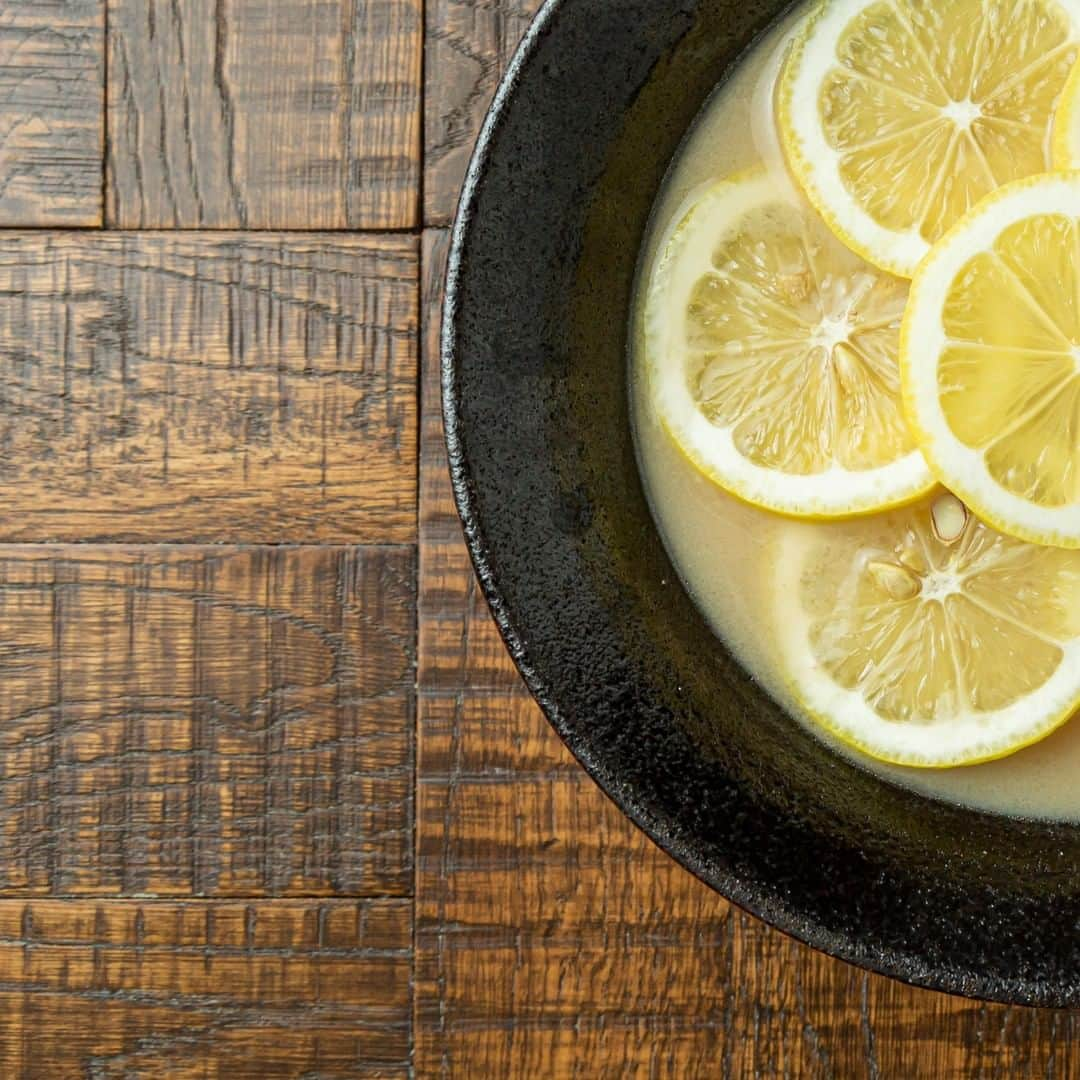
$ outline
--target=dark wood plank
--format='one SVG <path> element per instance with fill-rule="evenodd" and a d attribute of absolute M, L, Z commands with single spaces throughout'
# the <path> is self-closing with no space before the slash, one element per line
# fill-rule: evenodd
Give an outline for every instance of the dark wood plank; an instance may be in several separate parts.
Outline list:
<path fill-rule="evenodd" d="M 104 0 L 5 0 L 0 7 L 0 226 L 98 226 L 102 219 L 104 91 Z"/>
<path fill-rule="evenodd" d="M 351 1080 L 356 1077 L 406 1077 L 409 1073 L 410 902 L 384 899 L 358 902 L 276 901 L 251 902 L 71 901 L 0 902 L 0 1076 L 25 1080 L 196 1080 L 219 1076 L 239 1080 Z"/>
<path fill-rule="evenodd" d="M 0 894 L 179 895 L 405 895 L 411 891 L 414 566 L 413 548 L 46 547 L 0 547 Z"/>
<path fill-rule="evenodd" d="M 110 225 L 120 228 L 376 229 L 414 226 L 418 216 L 422 34 L 421 0 L 146 0 L 109 0 L 108 85 L 109 129 L 107 214 Z"/>
<path fill-rule="evenodd" d="M 801 946 L 730 906 L 665 856 L 615 810 L 566 751 L 520 683 L 473 578 L 450 496 L 438 405 L 437 312 L 447 240 L 443 231 L 428 231 L 423 248 L 424 367 L 421 452 L 417 854 L 416 1067 L 421 1076 L 904 1078 L 908 1080 L 1066 1080 L 1079 1070 L 1080 1017 L 1061 1012 L 1001 1008 L 921 991 L 860 971 Z"/>
<path fill-rule="evenodd" d="M 540 5 L 540 0 L 429 0 L 426 9 L 425 121 L 424 126 L 424 223 L 432 226 L 448 224 L 452 220 L 466 167 L 488 106 L 504 70 L 532 16 Z"/>
<path fill-rule="evenodd" d="M 0 540 L 412 542 L 415 534 L 417 239 L 409 236 L 27 233 L 0 237 Z"/>

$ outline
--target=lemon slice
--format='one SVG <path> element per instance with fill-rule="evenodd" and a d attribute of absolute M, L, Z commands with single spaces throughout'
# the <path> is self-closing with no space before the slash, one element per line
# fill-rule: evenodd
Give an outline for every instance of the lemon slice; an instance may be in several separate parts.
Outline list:
<path fill-rule="evenodd" d="M 1055 169 L 1070 170 L 1080 168 L 1080 61 L 1073 66 L 1063 89 L 1054 115 L 1053 128 L 1053 161 Z"/>
<path fill-rule="evenodd" d="M 672 235 L 650 281 L 645 310 L 646 373 L 657 414 L 681 450 L 702 473 L 743 500 L 788 515 L 831 517 L 864 513 L 914 499 L 934 482 L 904 420 L 899 394 L 898 332 L 909 283 L 877 271 L 842 247 L 812 213 L 786 200 L 763 171 L 717 183 L 698 195 Z"/>
<path fill-rule="evenodd" d="M 938 476 L 980 516 L 1002 531 L 1033 542 L 1073 547 L 1080 545 L 1080 173 L 1057 173 L 1019 181 L 990 196 L 936 245 L 914 279 L 902 330 L 901 359 L 905 406 L 924 453 Z"/>
<path fill-rule="evenodd" d="M 840 740 L 880 760 L 903 765 L 937 767 L 971 764 L 1007 755 L 1047 735 L 1073 712 L 1080 701 L 1080 552 L 1031 545 L 1003 535 L 976 520 L 952 494 L 944 493 L 911 507 L 854 523 L 789 527 L 776 560 L 776 630 L 781 661 L 793 695 L 809 715 Z"/>
<path fill-rule="evenodd" d="M 790 167 L 813 204 L 843 241 L 866 259 L 894 273 L 910 277 L 927 250 L 977 201 L 1002 184 L 1049 169 L 1049 131 L 1054 107 L 1075 58 L 1080 30 L 1080 0 L 826 0 L 798 38 L 782 75 L 778 97 L 781 137 Z"/>

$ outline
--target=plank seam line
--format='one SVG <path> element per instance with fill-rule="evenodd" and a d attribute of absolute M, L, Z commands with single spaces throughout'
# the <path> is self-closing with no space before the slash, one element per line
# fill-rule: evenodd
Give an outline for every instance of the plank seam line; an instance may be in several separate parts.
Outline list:
<path fill-rule="evenodd" d="M 108 93 L 109 85 L 109 0 L 102 2 L 102 109 L 101 132 L 102 140 L 100 224 L 96 231 L 105 231 L 108 226 L 108 165 L 110 150 L 109 107 Z"/>
<path fill-rule="evenodd" d="M 91 903 L 130 906 L 138 905 L 219 906 L 239 903 L 282 906 L 297 902 L 318 902 L 324 904 L 345 904 L 374 901 L 396 901 L 403 907 L 414 899 L 412 890 L 406 892 L 338 893 L 293 892 L 273 895 L 248 893 L 194 894 L 167 893 L 151 894 L 140 893 L 60 892 L 0 892 L 0 906 L 20 904 L 27 905 L 58 903 L 72 904 Z M 0 943 L 13 940 L 21 941 L 26 939 L 0 939 Z"/>
<path fill-rule="evenodd" d="M 36 541 L 0 540 L 0 558 L 6 553 L 25 551 L 29 549 L 65 549 L 78 548 L 122 551 L 147 548 L 178 549 L 197 549 L 208 553 L 221 552 L 231 553 L 264 550 L 268 548 L 303 551 L 316 549 L 330 551 L 349 551 L 359 549 L 370 551 L 416 551 L 417 543 L 409 541 L 346 541 L 323 542 L 228 541 L 200 539 L 164 541 L 99 539 L 92 538 L 73 540 L 55 539 Z"/>
<path fill-rule="evenodd" d="M 206 226 L 186 227 L 121 229 L 82 225 L 61 226 L 51 225 L 21 224 L 0 226 L 0 236 L 6 233 L 105 233 L 112 235 L 137 236 L 141 235 L 204 234 L 214 235 L 245 234 L 258 235 L 262 234 L 308 236 L 327 235 L 337 237 L 341 236 L 374 237 L 392 235 L 419 237 L 423 230 L 418 226 L 357 229 L 344 226 L 335 228 L 290 228 L 286 229 L 270 227 L 262 228 L 210 227 Z"/>

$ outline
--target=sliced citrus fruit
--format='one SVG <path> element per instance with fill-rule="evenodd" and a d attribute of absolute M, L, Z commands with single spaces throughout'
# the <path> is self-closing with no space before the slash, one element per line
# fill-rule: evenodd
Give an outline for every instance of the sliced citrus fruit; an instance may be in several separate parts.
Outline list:
<path fill-rule="evenodd" d="M 909 507 L 857 522 L 788 528 L 776 558 L 776 630 L 782 666 L 794 697 L 811 717 L 840 740 L 880 760 L 910 766 L 941 767 L 971 764 L 1007 755 L 1047 735 L 1070 716 L 1080 702 L 1080 552 L 1029 544 L 1003 535 L 978 521 L 948 492 Z"/>
<path fill-rule="evenodd" d="M 909 283 L 876 270 L 843 248 L 813 214 L 785 199 L 763 171 L 708 186 L 676 227 L 650 280 L 645 311 L 646 370 L 655 411 L 681 450 L 704 475 L 748 502 L 788 515 L 831 517 L 861 514 L 914 499 L 934 482 L 903 418 L 898 379 L 898 332 Z"/>
<path fill-rule="evenodd" d="M 797 39 L 782 75 L 777 98 L 781 136 L 790 167 L 809 198 L 836 233 L 863 258 L 897 274 L 909 277 L 929 248 L 979 199 L 1002 184 L 1049 169 L 1049 131 L 1053 110 L 1075 57 L 1080 29 L 1080 0 L 825 0 Z"/>
<path fill-rule="evenodd" d="M 1080 60 L 1073 67 L 1066 82 L 1055 111 L 1053 125 L 1053 163 L 1055 168 L 1061 170 L 1072 170 L 1080 168 Z"/>
<path fill-rule="evenodd" d="M 989 196 L 936 245 L 914 278 L 901 334 L 901 362 L 905 407 L 925 456 L 942 481 L 979 515 L 1003 532 L 1038 543 L 1080 547 L 1080 173 L 1055 173 L 1016 182 Z"/>

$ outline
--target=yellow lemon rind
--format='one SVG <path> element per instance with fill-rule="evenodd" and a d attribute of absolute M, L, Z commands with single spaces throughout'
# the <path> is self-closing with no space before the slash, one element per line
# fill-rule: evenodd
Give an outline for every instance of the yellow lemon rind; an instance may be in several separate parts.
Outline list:
<path fill-rule="evenodd" d="M 919 468 L 916 482 L 886 485 L 891 492 L 884 500 L 878 497 L 865 502 L 853 503 L 849 501 L 837 508 L 827 505 L 821 507 L 812 502 L 801 502 L 796 505 L 769 498 L 744 485 L 740 485 L 686 448 L 666 418 L 659 416 L 659 422 L 681 456 L 704 478 L 745 504 L 794 520 L 817 522 L 837 521 L 864 517 L 910 505 L 939 487 L 938 480 L 925 465 L 920 452 L 914 451 L 893 465 L 898 465 L 910 460 Z M 833 477 L 846 475 L 856 477 L 861 474 L 849 471 L 843 472 L 838 470 L 825 475 Z M 867 471 L 880 477 L 893 466 L 886 466 L 881 469 Z"/>
<path fill-rule="evenodd" d="M 1070 719 L 1080 706 L 1080 688 L 1066 707 L 1055 713 L 1017 737 L 1015 741 L 1009 741 L 987 748 L 975 747 L 968 753 L 945 757 L 884 752 L 879 745 L 858 737 L 807 702 L 803 696 L 803 688 L 792 682 L 788 684 L 787 689 L 803 713 L 842 744 L 882 763 L 913 768 L 942 769 L 983 764 L 1005 758 L 1045 739 Z"/>

